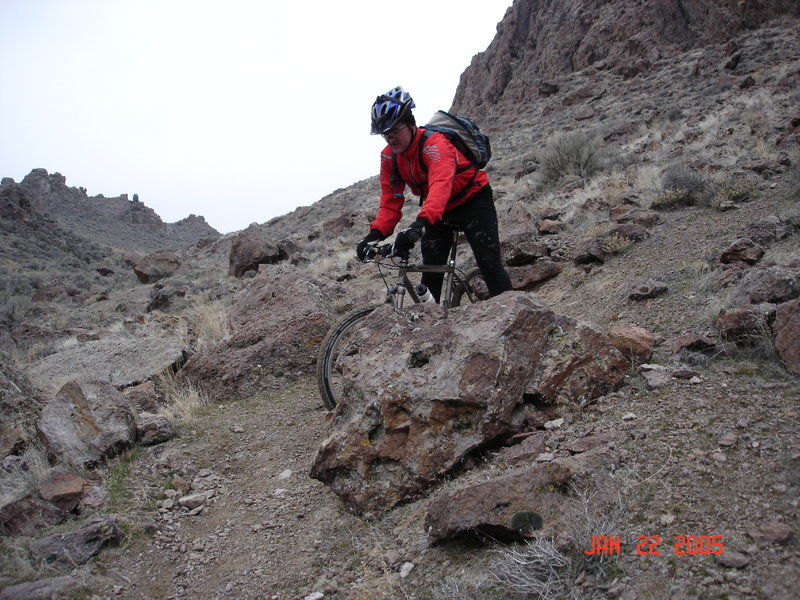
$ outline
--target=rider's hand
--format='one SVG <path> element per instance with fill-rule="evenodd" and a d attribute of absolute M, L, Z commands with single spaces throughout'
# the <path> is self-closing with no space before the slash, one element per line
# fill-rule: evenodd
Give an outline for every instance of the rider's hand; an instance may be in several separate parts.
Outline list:
<path fill-rule="evenodd" d="M 406 229 L 398 233 L 395 239 L 394 246 L 394 254 L 407 254 L 413 248 L 415 243 L 420 240 L 424 233 L 424 228 L 427 222 L 419 216 L 414 223 Z"/>
<path fill-rule="evenodd" d="M 363 238 L 356 246 L 356 251 L 358 259 L 363 262 L 365 258 L 368 247 L 372 242 L 383 240 L 385 237 L 378 229 L 371 229 L 368 235 Z"/>

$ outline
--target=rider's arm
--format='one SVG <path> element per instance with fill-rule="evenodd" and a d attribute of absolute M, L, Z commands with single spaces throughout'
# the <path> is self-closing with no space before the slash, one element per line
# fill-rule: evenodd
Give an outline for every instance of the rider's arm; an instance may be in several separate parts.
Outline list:
<path fill-rule="evenodd" d="M 380 182 L 381 194 L 379 208 L 375 220 L 371 223 L 370 228 L 379 230 L 386 238 L 392 234 L 402 215 L 402 208 L 405 201 L 403 193 L 406 185 L 398 176 L 393 186 L 393 164 L 391 151 L 388 147 L 381 153 Z"/>

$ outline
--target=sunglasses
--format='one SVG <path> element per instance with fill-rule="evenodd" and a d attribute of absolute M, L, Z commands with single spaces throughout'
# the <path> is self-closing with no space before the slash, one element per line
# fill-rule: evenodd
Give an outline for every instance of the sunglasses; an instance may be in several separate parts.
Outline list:
<path fill-rule="evenodd" d="M 403 128 L 405 128 L 408 124 L 403 124 L 393 128 L 383 133 L 382 136 L 387 140 L 395 138 Z"/>

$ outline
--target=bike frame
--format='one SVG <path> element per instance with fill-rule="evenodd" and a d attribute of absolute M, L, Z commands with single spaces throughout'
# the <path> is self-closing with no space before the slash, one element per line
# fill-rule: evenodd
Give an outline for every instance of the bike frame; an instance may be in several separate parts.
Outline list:
<path fill-rule="evenodd" d="M 446 309 L 450 308 L 454 288 L 455 266 L 459 232 L 454 230 L 452 243 L 449 253 L 447 265 L 425 265 L 409 264 L 408 257 L 401 257 L 397 281 L 387 292 L 387 303 L 393 304 L 397 308 L 403 308 L 405 296 L 407 291 L 414 303 L 420 302 L 414 286 L 408 278 L 408 273 L 441 273 L 445 274 L 440 305 Z"/>

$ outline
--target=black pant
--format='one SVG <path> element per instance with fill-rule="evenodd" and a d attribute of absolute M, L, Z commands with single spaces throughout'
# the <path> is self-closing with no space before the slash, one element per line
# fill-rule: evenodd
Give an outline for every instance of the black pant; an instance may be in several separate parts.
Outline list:
<path fill-rule="evenodd" d="M 421 249 L 424 264 L 446 264 L 453 239 L 453 230 L 448 224 L 456 225 L 463 231 L 469 243 L 491 296 L 497 295 L 512 288 L 509 277 L 503 266 L 501 258 L 497 216 L 491 186 L 485 185 L 478 194 L 453 210 L 445 212 L 442 219 L 435 224 L 427 227 L 421 242 Z M 435 299 L 439 302 L 444 275 L 440 273 L 424 273 L 421 281 L 429 288 Z"/>

